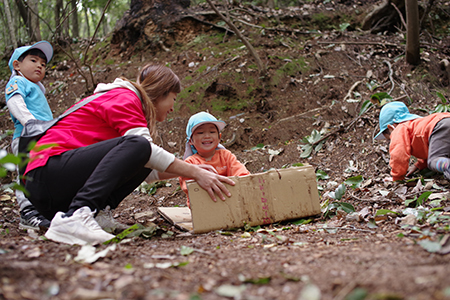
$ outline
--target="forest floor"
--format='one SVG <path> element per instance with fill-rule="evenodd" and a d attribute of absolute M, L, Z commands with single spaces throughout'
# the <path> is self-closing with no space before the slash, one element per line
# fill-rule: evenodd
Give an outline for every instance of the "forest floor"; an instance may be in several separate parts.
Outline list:
<path fill-rule="evenodd" d="M 185 128 L 189 115 L 205 109 L 228 123 L 221 140 L 253 174 L 276 168 L 285 168 L 300 163 L 313 165 L 316 173 L 323 215 L 297 222 L 287 221 L 255 228 L 215 231 L 203 234 L 194 234 L 175 227 L 157 213 L 158 207 L 185 206 L 186 199 L 176 179 L 157 185 L 151 194 L 148 187 L 137 190 L 126 198 L 111 214 L 115 219 L 129 226 L 138 223 L 148 228 L 156 226 L 157 232 L 126 239 L 115 245 L 97 245 L 95 250 L 104 254 L 91 261 L 80 258 L 89 247 L 63 245 L 46 240 L 42 232 L 19 229 L 19 213 L 13 192 L 9 189 L 0 191 L 0 299 L 293 299 L 450 299 L 449 182 L 440 174 L 418 175 L 406 182 L 395 183 L 389 182 L 389 146 L 386 140 L 372 140 L 378 129 L 379 106 L 374 105 L 359 115 L 372 94 L 384 92 L 408 105 L 412 113 L 426 115 L 445 99 L 450 99 L 449 74 L 441 62 L 450 59 L 450 39 L 423 35 L 420 66 L 412 67 L 404 62 L 404 33 L 371 34 L 357 29 L 361 18 L 352 20 L 347 30 L 338 30 L 342 16 L 369 11 L 370 6 L 356 1 L 326 6 L 320 1 L 319 5 L 303 5 L 297 10 L 273 11 L 279 22 L 303 22 L 321 14 L 338 29 L 310 31 L 300 34 L 241 27 L 252 33 L 251 41 L 268 69 L 268 75 L 262 78 L 255 69 L 253 59 L 235 36 L 222 34 L 210 26 L 189 20 L 181 20 L 177 25 L 176 36 L 165 37 L 162 48 L 120 51 L 116 44 L 93 48 L 98 59 L 92 66 L 97 82 L 110 82 L 120 75 L 134 80 L 140 67 L 147 63 L 167 64 L 179 75 L 184 87 L 168 120 L 159 124 L 155 142 L 179 156 L 184 152 Z M 58 50 L 44 80 L 55 116 L 86 95 L 85 80 L 76 71 L 74 63 Z M 328 135 L 321 147 L 302 159 L 303 138 L 312 135 L 313 130 L 320 132 L 320 137 Z M 5 106 L 0 122 L 1 148 L 6 149 L 11 140 L 6 131 L 13 128 Z M 347 181 L 346 190 L 341 199 L 334 199 L 330 193 L 350 178 L 359 183 L 357 188 Z M 345 212 L 342 203 L 349 203 L 356 212 Z M 244 20 L 257 23 L 257 11 Z M 8 184 L 15 175 L 10 174 L 1 183 Z M 7 83 L 7 77 L 0 81 L 1 91 Z M 192 10 L 199 12 L 208 10 L 198 7 Z M 429 198 L 416 199 L 426 193 Z"/>

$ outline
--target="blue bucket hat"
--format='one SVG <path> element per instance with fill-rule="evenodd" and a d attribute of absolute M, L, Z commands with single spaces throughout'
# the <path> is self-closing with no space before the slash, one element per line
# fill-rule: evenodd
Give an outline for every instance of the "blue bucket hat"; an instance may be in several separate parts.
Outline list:
<path fill-rule="evenodd" d="M 226 125 L 225 121 L 218 120 L 212 115 L 206 112 L 200 112 L 190 117 L 186 130 L 187 139 L 185 151 L 183 158 L 184 159 L 196 153 L 197 153 L 195 147 L 189 144 L 189 142 L 195 129 L 201 125 L 207 123 L 213 123 L 217 127 L 219 132 L 223 130 Z M 219 145 L 218 148 L 225 148 L 221 145 Z"/>
<path fill-rule="evenodd" d="M 15 49 L 10 59 L 8 64 L 11 71 L 12 73 L 14 69 L 13 67 L 13 63 L 16 59 L 17 61 L 21 55 L 27 51 L 31 50 L 32 49 L 38 49 L 42 51 L 46 57 L 47 59 L 47 63 L 50 61 L 53 55 L 53 49 L 50 43 L 46 41 L 41 41 L 29 46 L 23 46 Z"/>
<path fill-rule="evenodd" d="M 375 139 L 383 139 L 386 137 L 381 133 L 389 127 L 387 126 L 396 123 L 400 123 L 422 117 L 415 114 L 411 114 L 406 106 L 403 102 L 395 101 L 387 103 L 383 106 L 380 112 L 379 119 L 380 132 L 375 136 Z"/>

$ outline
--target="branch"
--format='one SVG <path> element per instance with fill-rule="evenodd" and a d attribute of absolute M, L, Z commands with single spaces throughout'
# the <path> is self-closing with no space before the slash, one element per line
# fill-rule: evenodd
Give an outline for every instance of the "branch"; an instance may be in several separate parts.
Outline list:
<path fill-rule="evenodd" d="M 395 86 L 394 79 L 393 81 L 392 75 L 393 73 L 391 65 L 389 61 L 385 60 L 384 59 L 383 63 L 387 64 L 389 69 L 389 78 L 392 85 L 391 89 L 388 94 L 390 95 L 393 90 Z"/>
<path fill-rule="evenodd" d="M 394 7 L 398 14 L 404 27 L 405 27 L 406 30 L 407 26 L 407 25 L 400 10 L 399 9 L 395 4 L 391 2 L 391 5 Z"/>
<path fill-rule="evenodd" d="M 261 60 L 255 49 L 253 47 L 237 28 L 230 19 L 221 14 L 215 6 L 211 1 L 212 0 L 206 0 L 211 7 L 216 13 L 235 33 L 242 41 L 247 48 L 255 59 L 258 66 L 259 71 L 261 75 L 265 75 L 266 71 L 266 69 Z"/>

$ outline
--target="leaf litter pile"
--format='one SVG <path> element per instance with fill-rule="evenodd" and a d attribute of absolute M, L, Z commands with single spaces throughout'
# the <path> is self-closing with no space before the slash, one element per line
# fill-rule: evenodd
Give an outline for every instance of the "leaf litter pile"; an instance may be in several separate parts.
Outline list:
<path fill-rule="evenodd" d="M 450 226 L 449 182 L 441 175 L 422 171 L 402 182 L 389 182 L 389 144 L 371 139 L 377 131 L 380 104 L 390 100 L 405 101 L 413 113 L 424 115 L 437 111 L 449 111 L 448 71 L 442 61 L 449 59 L 449 41 L 444 39 L 423 49 L 421 66 L 413 69 L 401 60 L 404 40 L 401 34 L 372 35 L 346 31 L 344 26 L 337 30 L 319 32 L 295 41 L 302 45 L 295 49 L 285 35 L 280 34 L 281 42 L 274 46 L 275 36 L 268 34 L 253 42 L 266 51 L 266 64 L 276 70 L 302 55 L 311 67 L 286 77 L 266 94 L 261 94 L 245 107 L 216 110 L 205 101 L 198 105 L 199 110 L 209 110 L 228 124 L 223 133 L 223 142 L 252 173 L 307 164 L 314 166 L 321 203 L 321 215 L 256 227 L 244 225 L 240 229 L 215 231 L 204 234 L 191 234 L 168 222 L 157 213 L 157 207 L 184 207 L 186 199 L 176 179 L 140 186 L 113 211 L 104 211 L 103 227 L 118 235 L 105 245 L 69 246 L 45 240 L 43 233 L 18 228 L 19 214 L 13 190 L 2 189 L 0 200 L 0 299 L 401 299 L 450 299 Z M 186 63 L 179 61 L 176 51 L 149 55 L 145 53 L 116 68 L 99 64 L 97 71 L 106 83 L 121 75 L 132 79 L 144 60 L 167 61 L 182 80 L 185 87 L 194 86 L 195 75 L 202 67 L 217 66 L 217 74 L 242 74 L 248 83 L 258 76 L 249 66 L 247 53 L 236 53 L 239 57 L 228 61 L 217 55 L 200 60 L 202 50 L 215 45 L 203 44 L 198 49 L 191 45 L 181 50 Z M 191 112 L 188 104 L 180 97 L 179 106 L 166 122 L 159 124 L 157 143 L 179 156 L 183 153 L 185 127 Z M 82 78 L 69 79 L 74 69 L 57 67 L 48 72 L 45 83 L 59 82 L 58 88 L 48 95 L 52 108 L 60 113 L 74 101 L 62 95 L 74 94 L 81 99 Z M 239 84 L 219 78 L 217 86 L 232 86 L 241 97 L 249 89 L 242 78 Z M 1 120 L 2 134 L 13 127 L 11 120 Z M 214 81 L 205 74 L 201 79 L 212 87 Z M 11 181 L 11 173 L 1 183 L 5 188 Z M 1 141 L 4 149 L 10 142 L 7 137 Z"/>

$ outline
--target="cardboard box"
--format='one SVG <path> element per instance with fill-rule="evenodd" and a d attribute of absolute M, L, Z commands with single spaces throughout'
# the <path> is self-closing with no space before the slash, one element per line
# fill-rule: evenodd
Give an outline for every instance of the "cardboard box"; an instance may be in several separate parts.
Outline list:
<path fill-rule="evenodd" d="M 187 182 L 190 199 L 191 211 L 194 233 L 202 233 L 214 230 L 244 227 L 246 223 L 251 226 L 262 225 L 286 220 L 295 219 L 316 215 L 321 213 L 315 173 L 313 166 L 304 166 L 270 171 L 241 177 L 230 177 L 237 185 L 227 187 L 233 196 L 223 201 L 218 198 L 217 202 L 212 201 L 207 192 L 200 187 L 196 182 L 192 181 Z"/>

